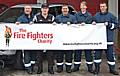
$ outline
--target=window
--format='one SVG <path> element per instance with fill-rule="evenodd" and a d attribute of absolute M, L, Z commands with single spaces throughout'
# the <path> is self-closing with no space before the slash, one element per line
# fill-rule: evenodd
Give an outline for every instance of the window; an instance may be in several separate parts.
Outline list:
<path fill-rule="evenodd" d="M 0 18 L 0 22 L 10 23 L 14 23 L 17 19 L 19 15 L 20 17 L 20 15 L 22 12 L 22 7 L 21 9 L 15 8 L 11 8 L 9 9 L 2 14 L 1 14 Z"/>

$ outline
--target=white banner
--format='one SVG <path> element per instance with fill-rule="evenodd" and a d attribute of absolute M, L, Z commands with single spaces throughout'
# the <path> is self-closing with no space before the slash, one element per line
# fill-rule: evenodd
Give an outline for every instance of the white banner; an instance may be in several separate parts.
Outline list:
<path fill-rule="evenodd" d="M 37 50 L 41 49 L 58 50 L 63 50 L 86 49 L 107 49 L 106 31 L 106 28 L 103 23 L 95 25 L 87 24 L 84 26 L 80 26 L 80 24 L 74 24 L 70 25 L 62 24 L 64 25 L 58 24 L 55 25 L 51 24 L 31 24 L 33 25 L 25 24 L 16 25 L 14 24 L 0 24 L 0 49 L 4 50 L 9 49 L 9 50 L 22 49 L 26 49 Z"/>

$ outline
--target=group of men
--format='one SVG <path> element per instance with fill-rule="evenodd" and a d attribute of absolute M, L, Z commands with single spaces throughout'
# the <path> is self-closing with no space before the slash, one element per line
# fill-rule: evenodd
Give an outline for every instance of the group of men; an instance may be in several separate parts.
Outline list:
<path fill-rule="evenodd" d="M 74 15 L 71 15 L 69 12 L 69 10 L 68 5 L 64 4 L 61 9 L 62 12 L 63 13 L 55 17 L 53 15 L 49 14 L 49 5 L 45 3 L 46 4 L 42 4 L 41 9 L 41 13 L 39 13 L 34 16 L 33 17 L 32 10 L 32 6 L 28 5 L 27 4 L 24 8 L 24 14 L 22 15 L 18 18 L 16 23 L 17 25 L 21 23 L 53 23 L 53 22 L 65 24 L 76 24 L 78 23 L 83 25 L 87 24 L 91 24 L 96 25 L 96 23 L 105 23 L 105 25 L 107 28 L 107 46 L 108 46 L 107 50 L 105 50 L 108 61 L 108 63 L 110 71 L 111 74 L 118 75 L 118 73 L 115 69 L 115 58 L 113 50 L 113 46 L 114 42 L 113 43 L 114 33 L 114 29 L 116 29 L 118 25 L 118 22 L 115 16 L 114 16 L 110 13 L 107 10 L 107 5 L 105 2 L 101 3 L 100 4 L 100 12 L 96 13 L 96 15 L 92 17 L 92 16 L 87 10 L 87 3 L 84 1 L 83 0 L 80 4 L 80 9 L 82 10 Z M 35 71 L 37 74 L 41 74 L 43 71 L 43 56 L 46 56 L 48 63 L 48 71 L 50 74 L 54 74 L 54 68 L 53 70 L 54 62 L 54 53 L 56 57 L 55 57 L 57 68 L 57 72 L 60 73 L 63 71 L 63 67 L 64 63 L 65 63 L 66 71 L 68 73 L 79 71 L 80 66 L 81 62 L 81 58 L 82 52 L 83 50 L 85 53 L 86 63 L 88 68 L 88 72 L 96 74 L 99 74 L 100 72 L 100 64 L 102 60 L 101 57 L 102 52 L 104 49 L 103 50 L 97 49 L 94 50 L 94 58 L 92 57 L 93 55 L 93 53 L 91 49 L 84 50 L 80 49 L 81 50 L 58 50 L 54 51 L 50 50 L 33 50 L 35 51 L 29 50 L 24 50 L 23 54 L 24 58 L 24 65 L 28 73 L 31 74 Z M 72 63 L 73 57 L 74 59 L 74 66 L 72 69 Z M 93 69 L 93 62 L 94 60 L 95 68 L 96 69 Z M 74 57 L 73 56 L 74 53 Z M 64 61 L 65 58 L 65 62 Z"/>

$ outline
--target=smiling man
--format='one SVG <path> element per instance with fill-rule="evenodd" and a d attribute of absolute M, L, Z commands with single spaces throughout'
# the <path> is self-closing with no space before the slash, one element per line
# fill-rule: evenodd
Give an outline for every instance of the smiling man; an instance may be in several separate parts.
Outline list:
<path fill-rule="evenodd" d="M 47 59 L 48 63 L 48 73 L 53 74 L 54 74 L 54 69 L 53 68 L 54 62 L 53 53 L 55 53 L 51 50 L 43 51 L 44 50 L 41 50 L 37 51 L 37 61 L 36 65 L 38 68 L 37 74 L 41 74 L 43 71 L 43 64 L 42 66 L 43 62 L 43 56 L 45 55 Z M 50 14 L 49 13 L 49 5 L 47 3 L 43 3 L 45 4 L 42 4 L 41 8 L 41 12 L 38 14 L 34 16 L 33 21 L 35 23 L 53 23 L 54 19 L 54 16 Z M 39 42 L 44 42 L 41 40 L 39 40 Z M 48 42 L 50 42 L 49 40 Z"/>
<path fill-rule="evenodd" d="M 101 3 L 100 4 L 100 12 L 96 13 L 96 15 L 94 17 L 94 21 L 97 23 L 104 23 L 105 27 L 106 25 L 107 31 L 107 51 L 105 48 L 106 57 L 107 55 L 108 62 L 110 73 L 114 75 L 118 75 L 118 73 L 115 69 L 115 58 L 113 49 L 114 41 L 114 28 L 115 30 L 118 26 L 118 22 L 117 19 L 114 15 L 109 12 L 108 11 L 107 3 L 103 2 Z M 95 50 L 95 59 L 94 57 L 95 61 L 94 59 L 95 67 L 95 69 L 94 73 L 97 74 L 99 74 L 100 70 L 100 64 L 102 60 L 101 58 L 102 52 L 104 50 L 97 49 L 99 50 Z"/>

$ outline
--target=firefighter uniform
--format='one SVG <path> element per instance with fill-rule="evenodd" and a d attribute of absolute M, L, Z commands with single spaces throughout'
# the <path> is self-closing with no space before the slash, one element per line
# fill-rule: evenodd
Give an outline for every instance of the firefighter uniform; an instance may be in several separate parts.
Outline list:
<path fill-rule="evenodd" d="M 86 24 L 90 24 L 92 21 L 92 16 L 87 10 L 86 13 L 82 14 L 81 10 L 80 12 L 79 12 L 76 14 L 75 14 L 77 21 L 77 23 L 83 24 L 82 23 Z M 75 50 L 74 53 L 74 68 L 72 70 L 73 72 L 78 71 L 81 63 L 81 60 L 82 50 Z M 92 54 L 91 52 L 93 51 L 89 50 L 83 50 L 85 51 L 86 63 L 88 67 L 88 71 L 91 72 L 93 72 L 92 65 L 93 65 L 93 61 L 92 57 L 93 59 Z"/>
<path fill-rule="evenodd" d="M 43 64 L 42 66 L 43 62 L 43 58 L 45 55 L 48 61 L 48 71 L 50 74 L 54 74 L 53 68 L 54 62 L 54 58 L 53 53 L 55 53 L 51 50 L 46 50 L 42 51 L 44 50 L 40 50 L 38 51 L 37 52 L 37 60 L 36 64 L 38 67 L 38 73 L 37 71 L 38 74 L 42 73 L 43 69 Z M 35 15 L 33 19 L 33 22 L 36 23 L 53 23 L 54 19 L 54 16 L 50 14 L 48 14 L 47 18 L 45 18 L 42 16 L 43 15 L 39 13 Z"/>
<path fill-rule="evenodd" d="M 23 60 L 24 58 L 23 62 L 24 60 L 24 64 L 25 68 L 29 71 L 27 72 L 30 73 L 31 75 L 33 66 L 35 64 L 36 58 L 35 59 L 36 54 L 35 51 L 29 50 L 24 50 L 22 51 L 23 53 Z M 31 16 L 29 18 L 27 14 L 24 14 L 20 16 L 17 20 L 17 22 L 24 23 L 28 23 L 32 22 L 34 16 L 31 14 Z"/>
<path fill-rule="evenodd" d="M 115 58 L 113 50 L 114 38 L 114 28 L 115 30 L 118 26 L 118 23 L 117 18 L 110 13 L 109 12 L 103 13 L 99 12 L 95 14 L 97 15 L 94 16 L 94 21 L 97 23 L 105 23 L 107 30 L 106 28 L 107 32 L 107 50 L 105 50 L 106 55 L 108 60 L 108 62 L 110 73 L 115 74 L 113 75 L 118 75 L 117 71 L 115 71 Z M 95 51 L 95 59 L 94 57 L 95 61 L 94 59 L 95 67 L 95 74 L 98 74 L 100 69 L 100 64 L 102 60 L 101 58 L 102 50 L 98 50 L 100 49 L 96 50 Z"/>
<path fill-rule="evenodd" d="M 71 50 L 57 50 L 56 53 L 56 58 L 57 64 L 56 62 L 58 70 L 56 71 L 59 73 L 63 71 L 63 67 L 64 61 L 63 63 L 64 57 L 65 54 L 65 60 L 66 64 L 65 62 L 66 66 L 66 72 L 70 73 L 71 71 L 72 59 L 72 55 L 73 51 Z M 68 23 L 73 24 L 77 22 L 75 16 L 74 16 L 70 14 L 69 14 L 66 16 L 62 15 L 64 14 L 59 14 L 61 15 L 56 16 L 55 21 L 56 23 L 67 24 Z"/>

